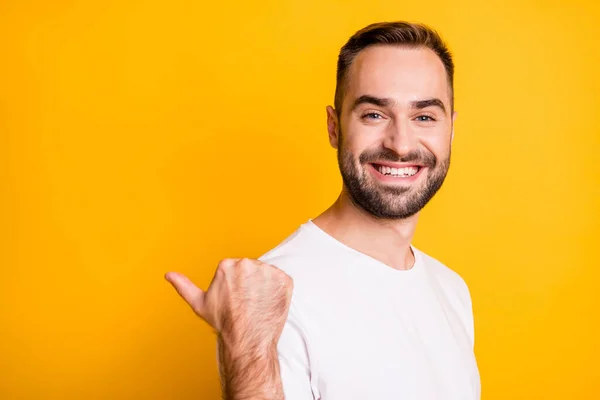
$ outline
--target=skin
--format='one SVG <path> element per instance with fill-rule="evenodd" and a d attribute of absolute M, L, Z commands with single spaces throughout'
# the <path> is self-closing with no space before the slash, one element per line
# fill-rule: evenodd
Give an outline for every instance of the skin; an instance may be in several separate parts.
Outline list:
<path fill-rule="evenodd" d="M 341 242 L 393 268 L 403 270 L 412 268 L 415 259 L 410 247 L 418 219 L 418 211 L 406 216 L 412 200 L 418 199 L 435 176 L 445 175 L 449 160 L 455 114 L 451 108 L 451 94 L 444 67 L 439 58 L 430 49 L 413 49 L 390 45 L 369 47 L 360 53 L 349 69 L 342 110 L 327 107 L 327 123 L 330 145 L 338 151 L 342 176 L 352 169 L 361 180 L 359 189 L 376 192 L 389 215 L 384 219 L 360 207 L 345 183 L 338 198 L 332 206 L 313 220 L 316 225 Z M 210 286 L 205 293 L 183 275 L 171 271 L 165 277 L 195 312 L 215 329 L 219 338 L 220 364 L 224 398 L 234 400 L 255 399 L 284 400 L 277 353 L 277 344 L 288 314 L 293 284 L 292 279 L 276 267 L 254 260 L 227 259 L 220 263 Z M 387 162 L 394 158 L 396 166 L 420 164 L 420 173 L 411 179 L 382 177 L 370 165 L 359 161 L 361 154 L 371 155 L 371 161 L 379 161 L 381 154 L 387 154 Z M 407 158 L 410 162 L 398 162 Z"/>

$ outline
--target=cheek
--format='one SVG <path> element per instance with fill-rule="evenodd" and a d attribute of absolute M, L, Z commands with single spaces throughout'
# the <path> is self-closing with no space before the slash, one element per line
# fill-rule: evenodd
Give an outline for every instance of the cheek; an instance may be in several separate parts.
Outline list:
<path fill-rule="evenodd" d="M 351 152 L 357 160 L 363 153 L 370 153 L 377 152 L 381 150 L 383 146 L 377 135 L 361 134 L 349 134 L 348 136 L 344 136 L 343 143 L 344 150 L 347 152 Z"/>
<path fill-rule="evenodd" d="M 420 141 L 421 145 L 425 147 L 429 152 L 436 156 L 436 158 L 441 159 L 446 158 L 450 150 L 451 140 L 451 135 L 444 133 L 442 134 L 423 135 Z"/>
<path fill-rule="evenodd" d="M 344 125 L 340 135 L 346 143 L 347 147 L 351 149 L 354 153 L 359 154 L 366 149 L 370 149 L 380 147 L 385 135 L 385 131 L 382 126 L 367 126 L 361 122 L 355 119 L 348 119 Z"/>
<path fill-rule="evenodd" d="M 343 153 L 347 155 L 351 154 L 353 159 L 357 159 L 363 153 L 366 148 L 364 144 L 355 139 L 357 138 L 344 136 L 341 142 L 341 149 Z"/>

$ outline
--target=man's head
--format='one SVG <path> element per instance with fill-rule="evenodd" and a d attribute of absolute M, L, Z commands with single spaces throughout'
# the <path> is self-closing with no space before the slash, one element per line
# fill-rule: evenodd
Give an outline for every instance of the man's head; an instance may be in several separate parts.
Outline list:
<path fill-rule="evenodd" d="M 355 204 L 376 217 L 384 219 L 405 219 L 417 213 L 436 193 L 445 179 L 450 164 L 450 152 L 455 114 L 453 108 L 453 78 L 454 68 L 451 55 L 437 33 L 423 25 L 395 22 L 373 24 L 357 32 L 341 49 L 338 62 L 335 108 L 327 107 L 330 144 L 338 150 L 338 160 L 346 191 Z"/>

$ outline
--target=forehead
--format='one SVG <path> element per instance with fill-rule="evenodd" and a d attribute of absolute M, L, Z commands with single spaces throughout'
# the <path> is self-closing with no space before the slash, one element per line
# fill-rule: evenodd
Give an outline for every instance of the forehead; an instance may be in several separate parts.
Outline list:
<path fill-rule="evenodd" d="M 405 104 L 413 101 L 439 97 L 450 110 L 450 89 L 445 68 L 439 57 L 431 50 L 427 48 L 412 48 L 390 45 L 376 45 L 363 50 L 355 59 L 349 69 L 347 77 L 345 103 L 365 94 L 383 98 L 389 98 L 400 104 Z"/>

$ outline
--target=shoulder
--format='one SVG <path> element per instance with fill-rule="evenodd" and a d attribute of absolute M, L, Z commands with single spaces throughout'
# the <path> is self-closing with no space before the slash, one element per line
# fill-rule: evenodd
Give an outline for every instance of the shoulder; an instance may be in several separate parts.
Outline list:
<path fill-rule="evenodd" d="M 313 313 L 318 304 L 328 303 L 335 304 L 335 296 L 344 290 L 345 286 L 339 277 L 348 277 L 348 262 L 344 262 L 345 252 L 341 251 L 310 225 L 304 224 L 279 244 L 258 259 L 263 262 L 276 267 L 292 278 L 294 287 L 292 301 L 297 307 L 305 312 Z"/>
<path fill-rule="evenodd" d="M 305 277 L 311 277 L 316 274 L 323 275 L 327 274 L 327 265 L 333 265 L 327 261 L 335 256 L 331 250 L 314 232 L 307 224 L 303 224 L 296 230 L 271 250 L 262 255 L 259 260 L 263 262 L 274 266 L 282 270 L 296 280 Z"/>
<path fill-rule="evenodd" d="M 259 260 L 268 264 L 272 264 L 278 260 L 293 258 L 304 253 L 306 251 L 307 245 L 303 227 L 301 226 L 276 246 L 258 258 Z"/>
<path fill-rule="evenodd" d="M 468 293 L 468 287 L 465 281 L 461 275 L 438 260 L 427 254 L 417 249 L 414 250 L 418 253 L 422 260 L 424 268 L 428 271 L 429 274 L 437 280 L 444 286 L 454 290 L 462 292 L 467 291 Z"/>
<path fill-rule="evenodd" d="M 304 226 L 300 226 L 299 228 L 287 237 L 275 247 L 259 257 L 259 260 L 265 263 L 278 267 L 288 274 L 299 268 L 299 266 L 304 264 L 304 260 L 309 256 L 311 249 L 310 239 L 304 230 Z"/>
<path fill-rule="evenodd" d="M 470 291 L 466 282 L 461 275 L 438 260 L 430 256 L 419 250 L 415 249 L 421 258 L 423 266 L 429 277 L 441 290 L 445 294 L 446 298 L 452 299 L 455 304 L 461 308 L 471 313 L 472 305 Z"/>

